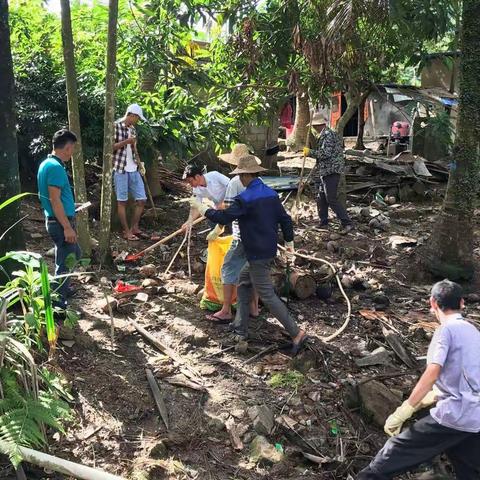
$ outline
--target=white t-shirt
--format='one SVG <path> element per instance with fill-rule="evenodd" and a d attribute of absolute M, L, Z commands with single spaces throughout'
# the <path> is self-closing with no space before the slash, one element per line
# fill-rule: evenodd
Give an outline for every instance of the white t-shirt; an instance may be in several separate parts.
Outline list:
<path fill-rule="evenodd" d="M 129 143 L 126 147 L 126 158 L 127 162 L 125 168 L 125 172 L 133 172 L 137 171 L 138 167 L 138 166 L 134 159 L 131 145 Z"/>
<path fill-rule="evenodd" d="M 237 175 L 232 179 L 231 179 L 227 187 L 224 200 L 225 208 L 232 204 L 235 198 L 246 189 L 240 181 L 240 177 Z M 238 221 L 234 221 L 232 224 L 232 234 L 235 240 L 240 240 L 240 231 Z"/>
<path fill-rule="evenodd" d="M 204 175 L 206 183 L 206 187 L 197 187 L 193 188 L 193 193 L 200 202 L 204 198 L 208 198 L 214 202 L 215 206 L 221 205 L 224 199 L 227 187 L 230 181 L 230 179 L 224 175 L 216 171 L 212 171 L 205 174 Z"/>

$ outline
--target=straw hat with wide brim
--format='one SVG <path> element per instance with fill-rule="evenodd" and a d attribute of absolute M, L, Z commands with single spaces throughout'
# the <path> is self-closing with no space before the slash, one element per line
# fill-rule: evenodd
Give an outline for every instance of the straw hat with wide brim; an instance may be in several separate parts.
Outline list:
<path fill-rule="evenodd" d="M 251 154 L 247 145 L 245 144 L 235 144 L 233 148 L 231 153 L 221 154 L 219 156 L 220 159 L 229 164 L 237 166 L 240 158 Z M 260 165 L 261 161 L 259 158 L 255 157 L 258 165 Z"/>
<path fill-rule="evenodd" d="M 248 173 L 257 173 L 261 172 L 268 171 L 257 163 L 258 158 L 252 155 L 247 155 L 240 158 L 238 162 L 237 168 L 229 174 L 233 175 Z"/>

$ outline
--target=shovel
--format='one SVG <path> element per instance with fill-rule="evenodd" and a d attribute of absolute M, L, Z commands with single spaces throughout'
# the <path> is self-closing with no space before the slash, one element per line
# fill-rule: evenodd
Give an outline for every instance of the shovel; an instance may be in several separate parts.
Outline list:
<path fill-rule="evenodd" d="M 180 228 L 152 245 L 139 252 L 135 254 L 130 254 L 125 257 L 125 262 L 133 262 L 143 257 L 146 253 L 167 242 L 176 236 L 184 232 L 183 228 Z M 198 218 L 192 222 L 192 226 L 196 225 L 205 219 L 203 216 Z"/>

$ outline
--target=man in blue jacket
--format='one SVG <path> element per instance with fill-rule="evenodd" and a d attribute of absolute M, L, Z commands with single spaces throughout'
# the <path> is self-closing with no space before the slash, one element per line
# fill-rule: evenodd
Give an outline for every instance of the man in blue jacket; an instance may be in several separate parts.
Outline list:
<path fill-rule="evenodd" d="M 267 170 L 257 164 L 255 157 L 250 155 L 240 158 L 237 169 L 232 171 L 230 175 L 239 175 L 240 179 L 246 190 L 236 197 L 233 202 L 227 209 L 217 210 L 209 208 L 193 198 L 190 202 L 192 207 L 196 209 L 203 215 L 216 224 L 227 225 L 238 219 L 241 237 L 247 259 L 247 263 L 241 272 L 238 289 L 238 307 L 236 316 L 233 326 L 239 340 L 248 338 L 248 327 L 250 312 L 249 306 L 252 298 L 254 288 L 273 316 L 278 319 L 293 339 L 292 353 L 296 354 L 302 346 L 306 338 L 305 332 L 299 328 L 288 312 L 287 308 L 275 293 L 270 276 L 271 265 L 277 253 L 278 233 L 278 225 L 282 230 L 286 247 L 292 254 L 294 249 L 293 242 L 294 235 L 291 217 L 285 211 L 276 192 L 264 184 L 258 177 L 258 173 Z"/>

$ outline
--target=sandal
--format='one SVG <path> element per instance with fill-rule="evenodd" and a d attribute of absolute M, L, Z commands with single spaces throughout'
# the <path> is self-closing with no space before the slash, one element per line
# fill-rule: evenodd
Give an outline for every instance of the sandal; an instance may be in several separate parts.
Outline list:
<path fill-rule="evenodd" d="M 149 235 L 141 231 L 136 231 L 138 232 L 133 232 L 131 233 L 139 238 L 145 239 L 149 239 L 150 237 Z"/>
<path fill-rule="evenodd" d="M 233 321 L 233 317 L 227 318 L 220 318 L 216 316 L 214 315 L 216 314 L 210 314 L 205 316 L 206 320 L 208 320 L 214 323 L 219 324 L 229 324 Z"/>
<path fill-rule="evenodd" d="M 302 338 L 298 343 L 293 342 L 292 345 L 291 352 L 292 356 L 296 356 L 305 346 L 307 342 L 309 339 L 309 337 L 305 334 Z"/>

